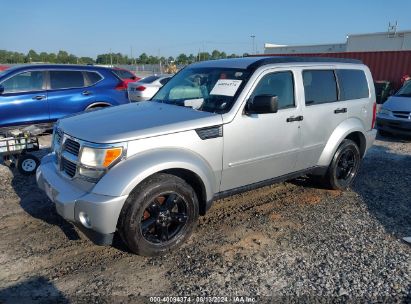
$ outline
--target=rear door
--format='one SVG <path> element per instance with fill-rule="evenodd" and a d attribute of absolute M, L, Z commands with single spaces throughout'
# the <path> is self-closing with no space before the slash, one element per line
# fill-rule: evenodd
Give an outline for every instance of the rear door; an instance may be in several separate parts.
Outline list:
<path fill-rule="evenodd" d="M 347 106 L 347 118 L 353 118 L 360 119 L 364 126 L 364 130 L 368 130 L 372 128 L 373 107 L 376 98 L 372 98 L 371 93 L 368 83 L 373 84 L 370 74 L 370 78 L 367 82 L 367 77 L 363 69 L 347 68 L 343 69 L 337 69 L 336 74 L 338 79 L 340 92 L 340 100 L 346 102 Z"/>
<path fill-rule="evenodd" d="M 88 87 L 87 77 L 85 76 L 85 72 L 76 70 L 50 70 L 48 73 L 49 82 L 48 83 L 48 97 L 50 112 L 50 120 L 56 120 L 62 117 L 75 113 L 83 111 L 95 101 L 94 92 L 92 87 Z"/>
<path fill-rule="evenodd" d="M 297 162 L 296 170 L 299 170 L 316 166 L 323 150 L 332 133 L 340 123 L 347 119 L 347 101 L 339 101 L 337 80 L 335 71 L 333 67 L 322 67 L 320 68 L 306 68 L 301 70 L 301 73 L 305 99 L 304 101 L 303 114 L 304 118 L 301 124 L 302 142 L 301 158 Z"/>
<path fill-rule="evenodd" d="M 44 71 L 34 70 L 36 71 L 27 71 L 18 73 L 5 80 L 0 84 L 4 87 L 4 91 L 0 96 L 0 127 L 40 123 L 49 122 L 49 111 Z"/>

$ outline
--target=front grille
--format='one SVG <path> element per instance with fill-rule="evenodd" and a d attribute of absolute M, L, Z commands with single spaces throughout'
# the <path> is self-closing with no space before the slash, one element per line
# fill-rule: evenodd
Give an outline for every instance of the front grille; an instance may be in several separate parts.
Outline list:
<path fill-rule="evenodd" d="M 73 140 L 69 138 L 67 138 L 64 145 L 64 150 L 76 156 L 78 156 L 79 155 L 80 145 L 78 142 Z"/>
<path fill-rule="evenodd" d="M 402 118 L 409 119 L 411 112 L 407 111 L 393 111 L 393 115 L 398 118 Z"/>
<path fill-rule="evenodd" d="M 74 177 L 74 176 L 76 172 L 76 164 L 64 158 L 61 159 L 62 166 L 62 170 L 70 177 Z"/>

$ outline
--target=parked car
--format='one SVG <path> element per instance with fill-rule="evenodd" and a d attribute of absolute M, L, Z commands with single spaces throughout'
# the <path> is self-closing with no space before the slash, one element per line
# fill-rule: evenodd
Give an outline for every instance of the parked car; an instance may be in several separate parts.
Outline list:
<path fill-rule="evenodd" d="M 176 248 L 188 238 L 195 227 L 199 215 L 204 215 L 214 200 L 244 191 L 307 174 L 316 175 L 332 189 L 345 189 L 350 186 L 357 174 L 362 159 L 373 143 L 376 133 L 374 127 L 376 106 L 374 85 L 369 69 L 359 61 L 325 58 L 271 57 L 250 57 L 237 59 L 216 60 L 196 63 L 184 68 L 162 87 L 150 102 L 144 102 L 79 115 L 60 120 L 54 130 L 52 152 L 44 158 L 37 172 L 37 183 L 55 204 L 58 213 L 75 224 L 97 244 L 110 244 L 116 230 L 133 253 L 150 256 L 160 255 Z"/>
<path fill-rule="evenodd" d="M 161 75 L 154 75 L 146 77 L 138 81 L 133 83 L 129 83 L 128 88 L 128 94 L 130 101 L 137 101 L 137 102 L 141 101 L 150 100 L 157 92 L 161 87 L 169 81 L 172 76 L 173 75 L 167 74 Z"/>
<path fill-rule="evenodd" d="M 92 109 L 129 103 L 126 90 L 127 85 L 108 68 L 92 66 L 38 64 L 40 65 L 26 65 L 8 69 L 0 75 L 0 127 L 25 125 L 30 124 L 50 123 L 70 114 Z"/>
<path fill-rule="evenodd" d="M 381 109 L 377 116 L 377 127 L 378 131 L 382 136 L 393 135 L 400 135 L 411 136 L 411 81 L 407 81 L 404 85 L 396 94 L 388 98 L 388 100 L 383 104 Z"/>
<path fill-rule="evenodd" d="M 112 68 L 112 70 L 119 78 L 123 80 L 123 82 L 127 84 L 133 82 L 139 81 L 141 78 L 136 76 L 134 73 L 126 69 L 119 68 L 115 67 L 116 68 Z"/>
<path fill-rule="evenodd" d="M 0 72 L 3 71 L 7 70 L 9 67 L 10 66 L 0 65 Z"/>

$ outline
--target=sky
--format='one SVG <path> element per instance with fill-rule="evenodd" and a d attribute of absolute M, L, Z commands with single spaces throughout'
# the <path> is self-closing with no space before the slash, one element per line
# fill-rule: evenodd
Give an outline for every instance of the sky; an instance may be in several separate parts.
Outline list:
<path fill-rule="evenodd" d="M 175 56 L 181 53 L 196 54 L 200 51 L 210 52 L 215 49 L 231 54 L 251 53 L 253 49 L 253 34 L 257 52 L 263 53 L 264 43 L 287 44 L 291 45 L 333 43 L 344 43 L 348 34 L 382 32 L 387 30 L 389 22 L 398 22 L 398 30 L 411 30 L 411 0 L 396 0 L 386 1 L 377 0 L 307 1 L 243 0 L 172 1 L 160 0 L 154 1 L 122 0 L 116 1 L 106 0 L 36 0 L 1 0 L 0 25 L 1 30 L 0 49 L 27 53 L 31 48 L 38 52 L 56 52 L 64 50 L 77 56 L 89 56 L 95 58 L 97 54 L 112 52 L 138 56 L 143 52 L 156 56 Z"/>

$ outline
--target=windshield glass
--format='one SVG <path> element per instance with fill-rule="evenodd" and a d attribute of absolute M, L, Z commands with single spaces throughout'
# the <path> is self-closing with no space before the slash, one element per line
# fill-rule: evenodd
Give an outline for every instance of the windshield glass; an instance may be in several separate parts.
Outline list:
<path fill-rule="evenodd" d="M 217 113 L 225 113 L 230 110 L 237 96 L 248 79 L 249 72 L 241 69 L 215 68 L 185 68 L 168 81 L 153 98 L 152 101 L 177 105 L 182 106 L 191 107 L 198 110 Z"/>
<path fill-rule="evenodd" d="M 407 81 L 405 85 L 394 95 L 398 96 L 402 96 L 411 97 L 411 81 Z"/>

